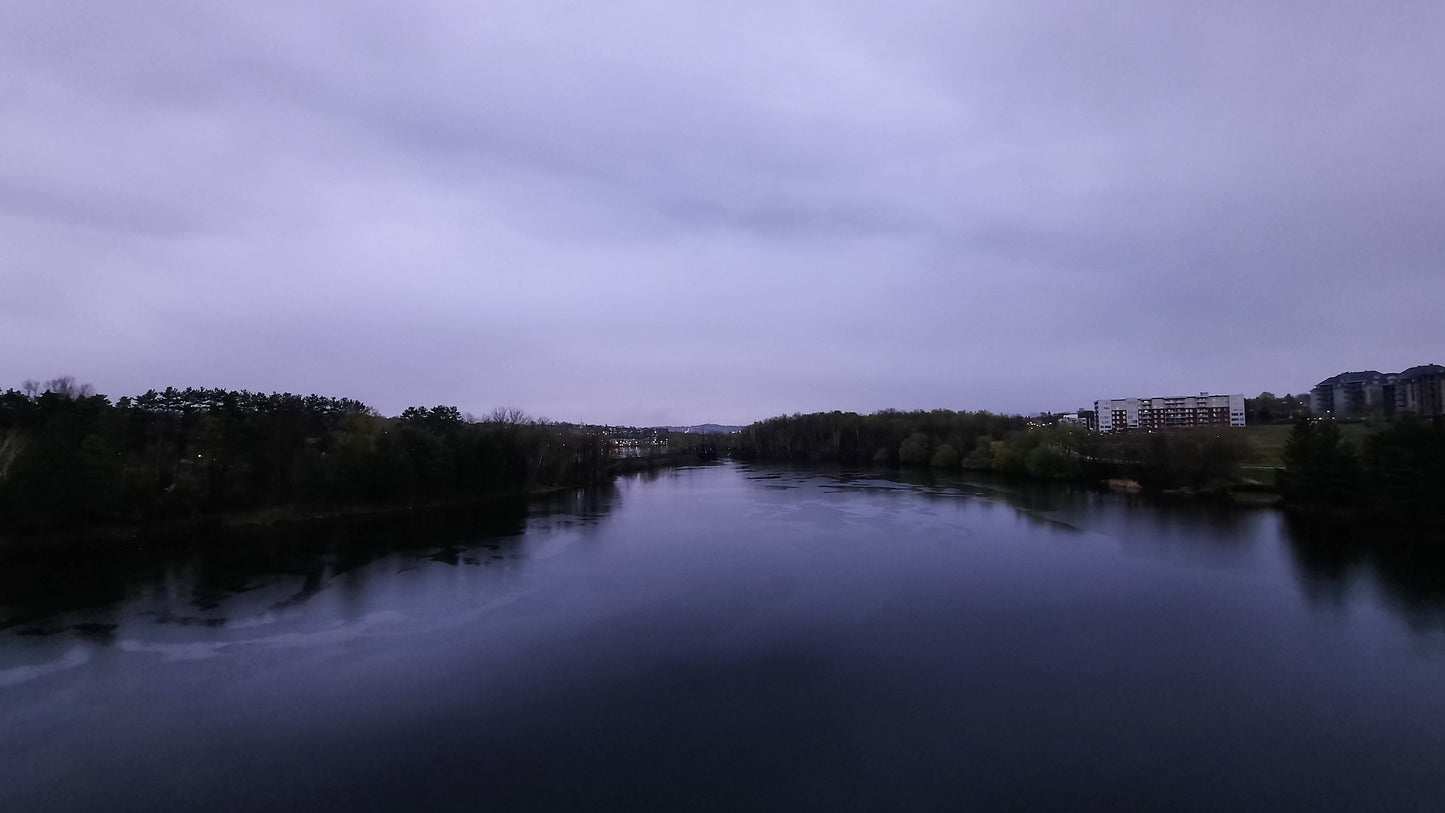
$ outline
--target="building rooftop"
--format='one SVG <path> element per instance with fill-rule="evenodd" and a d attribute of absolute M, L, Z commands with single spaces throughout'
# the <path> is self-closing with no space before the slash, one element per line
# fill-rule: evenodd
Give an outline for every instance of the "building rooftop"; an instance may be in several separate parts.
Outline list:
<path fill-rule="evenodd" d="M 1370 371 L 1349 372 L 1341 373 L 1317 383 L 1316 387 L 1356 383 L 1384 383 L 1386 376 L 1377 371 L 1369 370 Z"/>
<path fill-rule="evenodd" d="M 1412 379 L 1420 376 L 1445 374 L 1445 366 L 1437 364 L 1428 364 L 1424 365 L 1417 365 L 1395 375 L 1394 378 L 1399 379 Z"/>

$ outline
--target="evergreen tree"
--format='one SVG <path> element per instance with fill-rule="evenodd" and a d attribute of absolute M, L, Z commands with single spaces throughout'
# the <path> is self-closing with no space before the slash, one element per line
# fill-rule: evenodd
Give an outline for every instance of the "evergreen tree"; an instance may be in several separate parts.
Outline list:
<path fill-rule="evenodd" d="M 1343 441 L 1339 428 L 1333 422 L 1302 419 L 1297 421 L 1285 445 L 1282 456 L 1285 466 L 1280 479 L 1281 494 L 1288 503 L 1304 507 L 1342 509 L 1350 507 L 1358 503 L 1360 482 L 1358 462 L 1352 447 Z"/>

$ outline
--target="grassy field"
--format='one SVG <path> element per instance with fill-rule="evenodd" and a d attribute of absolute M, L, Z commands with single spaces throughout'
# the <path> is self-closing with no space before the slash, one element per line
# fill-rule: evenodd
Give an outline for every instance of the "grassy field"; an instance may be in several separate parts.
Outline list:
<path fill-rule="evenodd" d="M 1284 466 L 1281 457 L 1285 443 L 1292 429 L 1292 425 L 1257 425 L 1245 427 L 1243 431 L 1254 450 L 1251 462 L 1254 466 L 1271 467 Z M 1362 423 L 1340 423 L 1339 427 L 1345 440 L 1358 446 L 1363 438 L 1369 431 L 1369 425 Z"/>

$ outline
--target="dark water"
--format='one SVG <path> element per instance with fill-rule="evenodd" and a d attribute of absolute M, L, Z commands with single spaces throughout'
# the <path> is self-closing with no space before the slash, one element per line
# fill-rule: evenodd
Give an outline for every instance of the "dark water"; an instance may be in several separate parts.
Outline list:
<path fill-rule="evenodd" d="M 0 588 L 0 810 L 651 809 L 683 810 L 1224 809 L 1438 810 L 1445 801 L 1445 600 L 1439 561 L 1413 552 L 1383 554 L 1353 532 L 1292 528 L 1276 513 L 1037 486 L 720 464 L 619 481 L 615 488 L 469 514 L 294 531 L 68 566 L 2 568 Z"/>

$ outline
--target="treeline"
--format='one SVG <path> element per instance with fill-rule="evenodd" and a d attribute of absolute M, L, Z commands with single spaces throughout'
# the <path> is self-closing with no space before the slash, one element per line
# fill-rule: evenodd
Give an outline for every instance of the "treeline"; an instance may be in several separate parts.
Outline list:
<path fill-rule="evenodd" d="M 1246 417 L 1248 426 L 1278 423 L 1288 423 L 1301 417 L 1308 417 L 1311 413 L 1310 395 L 1306 392 L 1298 395 L 1288 394 L 1281 397 L 1269 392 L 1262 392 L 1256 398 L 1245 398 Z"/>
<path fill-rule="evenodd" d="M 746 458 L 815 462 L 830 461 L 853 465 L 910 463 L 928 464 L 945 446 L 956 455 L 973 448 L 980 437 L 994 437 L 1026 426 L 1024 419 L 985 412 L 960 412 L 940 410 L 904 412 L 888 410 L 866 415 L 848 412 L 797 414 L 764 420 L 745 427 L 735 438 L 735 455 Z M 906 442 L 915 436 L 922 436 L 911 445 Z"/>
<path fill-rule="evenodd" d="M 139 523 L 278 507 L 323 510 L 362 506 L 398 506 L 454 500 L 528 488 L 591 483 L 606 478 L 612 457 L 611 441 L 583 428 L 528 420 L 515 410 L 499 410 L 484 420 L 470 419 L 451 406 L 411 407 L 395 418 L 382 417 L 359 401 L 318 396 L 202 389 L 152 391 L 116 402 L 59 378 L 43 387 L 35 384 L 0 394 L 0 530 L 42 531 L 109 523 Z"/>
<path fill-rule="evenodd" d="M 1282 453 L 1285 466 L 1280 479 L 1280 490 L 1286 506 L 1311 513 L 1350 514 L 1406 525 L 1445 528 L 1445 424 L 1437 419 L 1430 422 L 1415 420 L 1397 421 L 1380 427 L 1367 434 L 1358 447 L 1344 439 L 1333 421 L 1303 420 L 1296 423 Z"/>
<path fill-rule="evenodd" d="M 735 454 L 744 458 L 837 462 L 852 465 L 921 465 L 946 470 L 966 469 L 1053 479 L 1132 479 L 1151 488 L 1224 489 L 1239 481 L 1239 466 L 1250 456 L 1251 448 L 1240 432 L 1226 429 L 1204 429 L 1166 433 L 1099 434 L 1074 425 L 1035 426 L 1023 417 L 981 412 L 930 411 L 887 411 L 866 415 L 838 412 L 778 417 L 749 425 L 737 437 Z"/>

